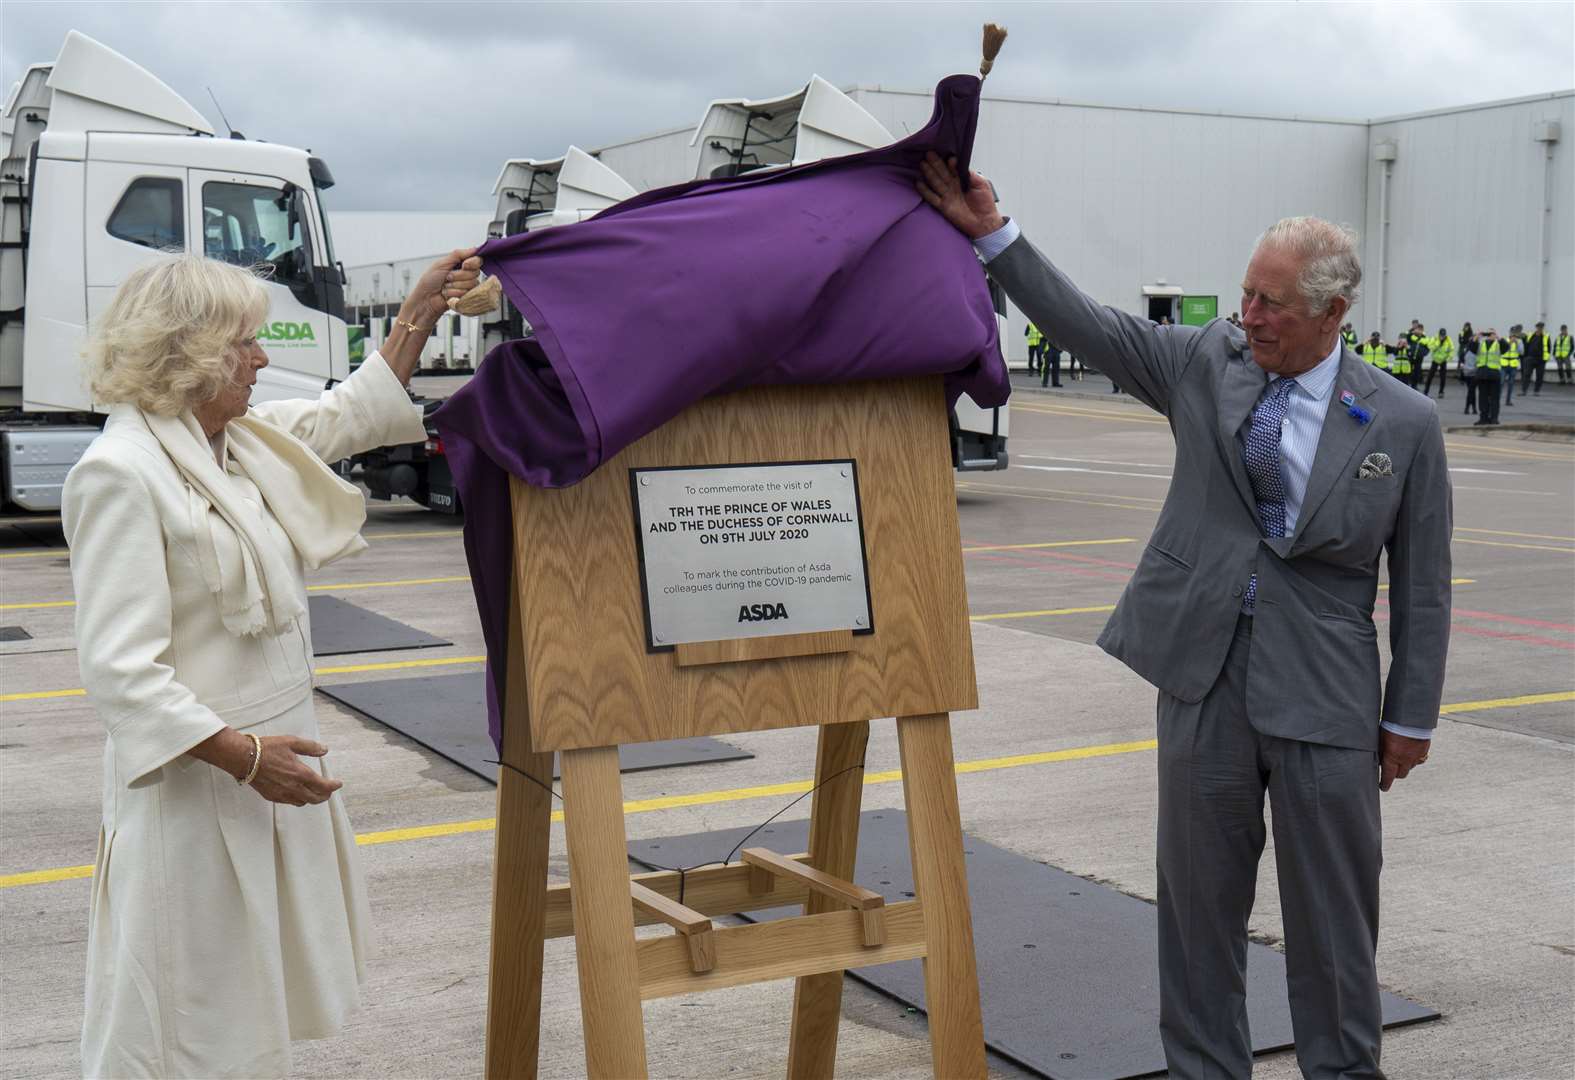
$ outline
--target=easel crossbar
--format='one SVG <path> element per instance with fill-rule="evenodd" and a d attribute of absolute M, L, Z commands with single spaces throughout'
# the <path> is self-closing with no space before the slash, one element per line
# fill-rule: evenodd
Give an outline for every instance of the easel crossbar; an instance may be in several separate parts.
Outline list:
<path fill-rule="evenodd" d="M 705 915 L 715 916 L 804 903 L 808 895 L 807 887 L 787 880 L 779 880 L 774 890 L 765 894 L 751 893 L 749 886 L 749 865 L 739 862 L 688 871 L 683 877 L 683 905 Z M 575 933 L 572 908 L 572 884 L 564 883 L 547 886 L 544 938 L 549 939 L 571 936 Z M 676 901 L 680 891 L 680 875 L 673 871 L 656 871 L 631 876 L 631 882 Z M 634 906 L 635 926 L 662 924 L 668 921 L 654 913 Z M 808 854 L 801 853 L 785 857 L 799 863 L 808 860 Z"/>
<path fill-rule="evenodd" d="M 886 944 L 867 948 L 861 911 L 843 910 L 765 923 L 719 929 L 714 932 L 715 962 L 711 970 L 697 974 L 692 970 L 689 950 L 681 936 L 664 936 L 637 941 L 640 999 L 645 1000 L 917 958 L 927 955 L 923 906 L 917 899 L 886 907 Z"/>

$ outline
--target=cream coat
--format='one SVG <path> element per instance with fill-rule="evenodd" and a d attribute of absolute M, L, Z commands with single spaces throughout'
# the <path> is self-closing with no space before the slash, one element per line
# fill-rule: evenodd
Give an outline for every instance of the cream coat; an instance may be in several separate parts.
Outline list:
<path fill-rule="evenodd" d="M 227 632 L 197 564 L 189 488 L 135 409 L 115 407 L 104 430 L 66 480 L 62 514 L 71 556 L 80 669 L 89 698 L 106 726 L 102 820 L 91 905 L 82 1057 L 85 1076 L 283 1076 L 290 1070 L 290 1039 L 329 1036 L 357 1003 L 368 943 L 369 913 L 351 828 L 338 793 L 321 806 L 275 805 L 185 752 L 226 725 L 264 735 L 318 736 L 312 701 L 311 629 L 304 613 L 282 633 L 239 636 Z M 374 446 L 424 439 L 422 417 L 382 358 L 374 353 L 351 378 L 316 399 L 260 404 L 251 412 L 297 436 L 329 463 Z M 307 594 L 300 560 L 258 492 L 220 445 L 228 478 L 274 542 L 288 548 L 303 611 Z"/>

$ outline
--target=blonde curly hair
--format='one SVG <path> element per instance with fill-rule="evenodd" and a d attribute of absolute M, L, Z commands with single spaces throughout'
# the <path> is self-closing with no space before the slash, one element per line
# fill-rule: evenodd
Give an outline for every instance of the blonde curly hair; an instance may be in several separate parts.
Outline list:
<path fill-rule="evenodd" d="M 268 312 L 268 295 L 256 272 L 197 255 L 177 253 L 132 271 L 93 326 L 85 351 L 88 381 L 96 403 L 130 403 L 150 413 L 174 416 L 214 398 L 235 377 L 244 359 L 234 345 L 255 333 Z"/>

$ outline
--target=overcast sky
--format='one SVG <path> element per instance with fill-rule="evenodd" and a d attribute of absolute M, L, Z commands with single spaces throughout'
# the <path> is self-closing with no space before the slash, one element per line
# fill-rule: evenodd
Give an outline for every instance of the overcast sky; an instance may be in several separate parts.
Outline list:
<path fill-rule="evenodd" d="M 1575 2 L 1406 3 L 663 3 L 347 3 L 43 2 L 0 0 L 0 86 L 8 89 L 29 63 L 53 60 L 68 29 L 79 29 L 151 70 L 222 128 L 206 88 L 211 87 L 234 125 L 250 137 L 310 148 L 328 161 L 339 182 L 330 204 L 345 209 L 491 209 L 491 183 L 507 157 L 555 157 L 571 142 L 588 148 L 652 131 L 695 124 L 711 98 L 773 96 L 790 91 L 816 72 L 836 84 L 925 89 L 948 73 L 977 69 L 980 23 L 989 19 L 1007 24 L 1010 37 L 987 87 L 990 93 L 1091 102 L 1359 119 L 1559 90 L 1575 86 Z"/>

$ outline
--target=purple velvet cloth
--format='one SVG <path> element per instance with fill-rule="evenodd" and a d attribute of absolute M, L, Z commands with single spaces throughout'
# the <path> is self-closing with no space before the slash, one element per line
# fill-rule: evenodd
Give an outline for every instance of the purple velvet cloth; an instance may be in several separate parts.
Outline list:
<path fill-rule="evenodd" d="M 435 413 L 466 516 L 465 544 L 489 656 L 489 727 L 499 747 L 512 551 L 508 475 L 542 487 L 569 486 L 700 398 L 753 385 L 834 382 L 945 373 L 951 399 L 964 392 L 986 408 L 1005 402 L 1010 390 L 986 279 L 968 240 L 922 202 L 915 187 L 926 151 L 957 157 L 964 177 L 976 127 L 980 81 L 972 76 L 952 76 L 938 84 L 933 117 L 923 129 L 890 147 L 773 172 L 684 184 L 638 195 L 581 223 L 490 241 L 481 248 L 484 264 L 534 329 L 534 339 L 507 342 L 490 351 L 473 379 Z"/>

